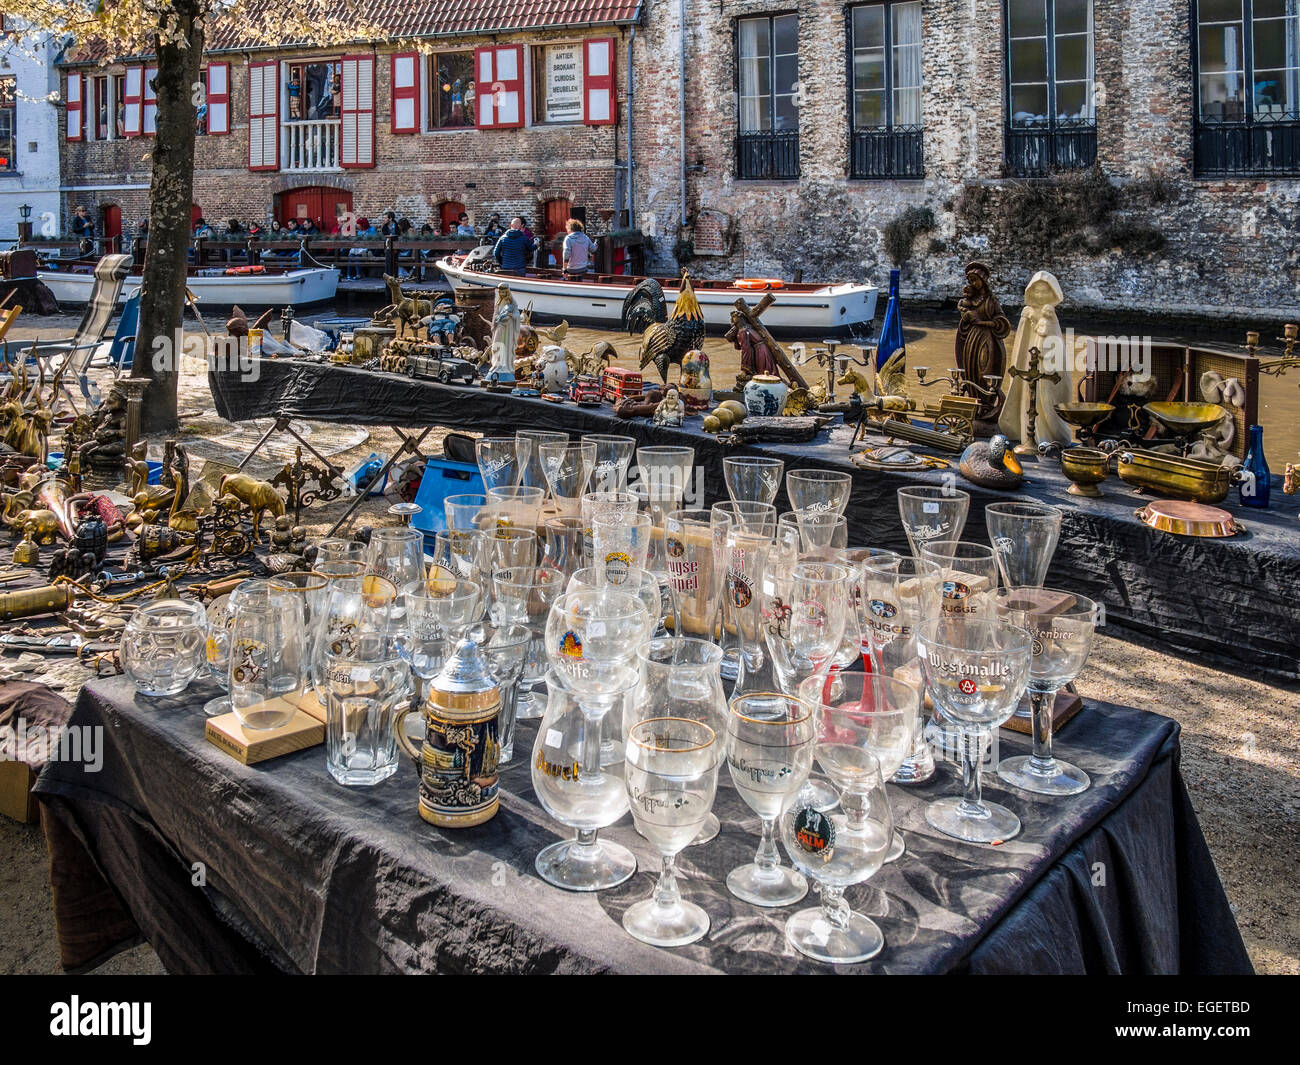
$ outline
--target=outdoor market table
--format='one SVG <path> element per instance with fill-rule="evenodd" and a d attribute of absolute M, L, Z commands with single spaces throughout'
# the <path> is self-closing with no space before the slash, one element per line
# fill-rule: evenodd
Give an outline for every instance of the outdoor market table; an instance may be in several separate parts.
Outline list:
<path fill-rule="evenodd" d="M 619 922 L 628 905 L 649 896 L 657 860 L 626 817 L 603 833 L 635 851 L 640 871 L 624 885 L 595 894 L 569 893 L 545 884 L 533 869 L 536 852 L 570 832 L 549 819 L 533 796 L 529 766 L 536 722 L 520 723 L 512 762 L 502 771 L 501 808 L 493 820 L 472 829 L 439 830 L 417 817 L 417 773 L 405 758 L 395 776 L 372 788 L 342 787 L 329 778 L 320 746 L 248 768 L 204 740 L 203 702 L 216 691 L 208 682 L 170 699 L 139 697 L 125 677 L 86 684 L 69 724 L 102 728 L 104 758 L 97 772 L 76 761 L 51 761 L 35 790 L 66 839 L 69 830 L 170 972 L 307 972 L 764 973 L 833 971 L 794 952 L 783 939 L 784 922 L 799 906 L 763 911 L 728 894 L 724 875 L 753 856 L 759 823 L 722 773 L 715 809 L 723 825 L 720 837 L 679 857 L 683 892 L 708 911 L 713 926 L 704 941 L 674 950 L 651 948 L 626 935 Z M 840 970 L 855 973 L 1251 972 L 1249 961 L 1179 773 L 1179 727 L 1173 720 L 1138 710 L 1091 703 L 1060 732 L 1059 751 L 1090 774 L 1094 786 L 1082 795 L 1054 800 L 988 786 L 987 794 L 1015 810 L 1025 823 L 1021 835 L 999 846 L 971 846 L 939 835 L 923 819 L 924 802 L 957 789 L 956 770 L 947 767 L 926 787 L 888 789 L 908 853 L 847 894 L 850 904 L 876 918 L 887 942 L 877 959 Z M 61 914 L 60 939 L 103 917 L 72 908 Z M 1002 732 L 1002 754 L 1024 751 L 1024 739 Z"/>
<path fill-rule="evenodd" d="M 982 505 L 1001 500 L 1029 499 L 1060 505 L 1064 514 L 1059 544 L 1047 580 L 1049 585 L 1071 589 L 1105 604 L 1107 631 L 1121 630 L 1134 639 L 1268 679 L 1300 679 L 1300 497 L 1284 497 L 1275 482 L 1271 511 L 1239 507 L 1234 494 L 1223 505 L 1248 528 L 1248 536 L 1222 540 L 1181 537 L 1150 530 L 1133 513 L 1148 500 L 1114 477 L 1105 482 L 1101 499 L 1074 497 L 1056 462 L 1029 463 L 1024 490 L 1014 494 L 981 488 L 958 477 L 957 485 L 974 499 L 963 538 L 987 541 Z M 616 419 L 608 407 L 586 408 L 299 359 L 258 361 L 256 380 L 233 371 L 212 371 L 208 378 L 219 415 L 233 422 L 268 416 L 408 428 L 434 425 L 507 435 L 524 428 L 586 433 L 621 433 L 645 444 L 694 446 L 709 500 L 727 499 L 721 459 L 727 454 L 774 455 L 786 459 L 786 466 L 844 470 L 853 474 L 853 492 L 846 512 L 852 543 L 907 549 L 896 503 L 896 488 L 908 483 L 941 483 L 947 472 L 883 473 L 861 469 L 849 462 L 850 427 L 839 425 L 813 443 L 727 448 L 701 429 L 700 417 L 690 418 L 683 429 L 658 428 L 644 419 Z"/>

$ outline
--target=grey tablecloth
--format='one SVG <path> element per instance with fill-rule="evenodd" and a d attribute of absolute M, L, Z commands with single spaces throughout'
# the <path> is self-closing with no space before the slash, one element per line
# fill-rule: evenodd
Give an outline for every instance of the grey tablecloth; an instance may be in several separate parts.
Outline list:
<path fill-rule="evenodd" d="M 986 541 L 983 504 L 1008 499 L 1034 499 L 1059 505 L 1065 510 L 1061 536 L 1048 581 L 1104 602 L 1109 630 L 1152 645 L 1265 677 L 1297 679 L 1300 671 L 1300 524 L 1295 520 L 1300 497 L 1284 497 L 1275 477 L 1272 511 L 1239 507 L 1234 491 L 1223 505 L 1248 526 L 1248 536 L 1226 540 L 1184 538 L 1154 531 L 1135 519 L 1134 510 L 1149 501 L 1113 476 L 1103 485 L 1104 498 L 1088 499 L 1066 494 L 1069 486 L 1055 462 L 1030 463 L 1023 491 L 1011 494 L 982 489 L 959 478 L 957 484 L 973 496 L 964 539 Z M 692 445 L 705 476 L 708 501 L 727 498 L 722 472 L 723 454 L 774 454 L 786 459 L 786 468 L 815 467 L 852 471 L 855 485 L 847 511 L 852 544 L 906 548 L 896 501 L 896 488 L 906 483 L 939 483 L 946 473 L 892 474 L 860 470 L 849 463 L 850 428 L 841 425 L 808 445 L 767 445 L 727 451 L 691 417 L 683 429 L 661 429 L 644 420 L 616 420 L 608 407 L 588 409 L 339 366 L 292 360 L 263 360 L 255 382 L 230 371 L 208 374 L 218 413 L 230 420 L 282 416 L 366 425 L 421 427 L 434 424 L 492 433 L 511 433 L 520 428 L 628 434 L 643 444 Z"/>
<path fill-rule="evenodd" d="M 782 925 L 794 908 L 766 912 L 730 897 L 722 879 L 754 853 L 758 823 L 728 783 L 719 788 L 720 837 L 681 856 L 685 892 L 709 912 L 713 928 L 701 943 L 671 951 L 647 947 L 625 935 L 619 921 L 626 906 L 649 895 L 656 863 L 626 818 L 606 833 L 636 851 L 641 869 L 627 884 L 596 894 L 569 894 L 543 883 L 532 868 L 537 850 L 569 832 L 549 819 L 533 799 L 528 764 L 535 727 L 522 724 L 513 763 L 503 772 L 501 811 L 486 826 L 454 832 L 437 830 L 417 818 L 415 771 L 408 765 L 376 788 L 343 788 L 327 776 L 321 747 L 252 767 L 241 766 L 204 740 L 201 704 L 212 692 L 199 685 L 176 699 L 146 700 L 121 678 L 86 685 L 71 723 L 104 727 L 105 759 L 97 774 L 69 761 L 49 764 L 37 783 L 39 798 L 77 837 L 171 972 L 412 972 L 416 971 L 607 972 L 827 972 L 786 946 Z M 987 789 L 1024 819 L 1024 833 L 998 848 L 964 845 L 938 835 L 923 821 L 923 803 L 957 788 L 950 770 L 920 789 L 890 788 L 909 849 L 905 857 L 847 894 L 853 906 L 877 917 L 887 945 L 874 962 L 844 968 L 852 972 L 1249 972 L 1249 963 L 1178 771 L 1178 725 L 1156 714 L 1102 704 L 1089 706 L 1061 732 L 1060 751 L 1090 773 L 1095 786 L 1082 796 L 1056 801 Z M 1022 738 L 1002 734 L 1003 753 L 1023 750 Z"/>

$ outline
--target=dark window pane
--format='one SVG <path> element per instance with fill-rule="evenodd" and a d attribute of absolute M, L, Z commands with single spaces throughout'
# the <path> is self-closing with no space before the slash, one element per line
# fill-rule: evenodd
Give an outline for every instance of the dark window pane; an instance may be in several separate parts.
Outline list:
<path fill-rule="evenodd" d="M 1009 0 L 1009 18 L 1010 36 L 1016 37 L 1044 35 L 1046 31 L 1046 17 L 1045 0 Z"/>
<path fill-rule="evenodd" d="M 434 98 L 433 119 L 437 128 L 456 128 L 474 125 L 473 102 L 475 98 L 474 83 L 473 52 L 440 53 L 432 57 L 430 71 L 432 76 L 431 94 Z"/>
<path fill-rule="evenodd" d="M 784 56 L 776 59 L 774 68 L 773 91 L 777 93 L 789 93 L 794 91 L 795 84 L 798 80 L 798 63 L 797 56 Z"/>
<path fill-rule="evenodd" d="M 1216 26 L 1203 28 L 1200 33 L 1200 68 L 1202 72 L 1242 69 L 1242 40 L 1239 26 Z"/>
<path fill-rule="evenodd" d="M 1083 36 L 1062 38 L 1058 36 L 1056 43 L 1056 77 L 1058 81 L 1082 80 L 1088 76 L 1088 39 Z"/>
<path fill-rule="evenodd" d="M 1047 116 L 1047 90 L 1045 85 L 1031 85 L 1029 86 L 1012 86 L 1011 95 L 1012 123 L 1017 126 L 1045 123 Z"/>
<path fill-rule="evenodd" d="M 883 5 L 864 6 L 853 9 L 853 45 L 855 49 L 874 47 L 883 47 L 885 20 Z"/>
<path fill-rule="evenodd" d="M 1069 121 L 1092 118 L 1090 114 L 1086 112 L 1087 100 L 1087 89 L 1084 83 L 1058 84 L 1057 89 L 1057 119 Z"/>
<path fill-rule="evenodd" d="M 798 129 L 798 111 L 794 104 L 794 98 L 790 95 L 777 95 L 775 99 L 775 124 L 773 128 L 779 131 L 793 131 Z"/>
<path fill-rule="evenodd" d="M 875 51 L 867 53 L 857 53 L 854 58 L 854 68 L 855 88 L 864 89 L 884 88 L 884 70 L 883 51 Z"/>
<path fill-rule="evenodd" d="M 1208 22 L 1238 20 L 1242 19 L 1242 0 L 1199 0 L 1198 4 L 1200 21 L 1203 23 Z"/>
<path fill-rule="evenodd" d="M 797 36 L 798 26 L 798 15 L 786 15 L 774 18 L 773 22 L 774 54 L 795 54 L 798 50 Z"/>
<path fill-rule="evenodd" d="M 1260 23 L 1257 19 L 1254 29 L 1254 67 L 1257 71 L 1286 67 L 1288 52 L 1295 56 L 1295 42 L 1287 40 L 1286 34 L 1281 32 L 1284 24 L 1280 22 L 1270 22 Z"/>
<path fill-rule="evenodd" d="M 884 106 L 884 93 L 878 91 L 855 93 L 855 124 L 858 128 L 885 125 L 886 121 Z"/>
<path fill-rule="evenodd" d="M 1011 47 L 1011 79 L 1012 83 L 1023 82 L 1036 82 L 1045 81 L 1047 77 L 1046 58 L 1044 41 L 1040 40 L 1013 41 Z"/>
<path fill-rule="evenodd" d="M 1055 30 L 1057 34 L 1086 32 L 1089 27 L 1089 10 L 1090 0 L 1055 0 Z"/>

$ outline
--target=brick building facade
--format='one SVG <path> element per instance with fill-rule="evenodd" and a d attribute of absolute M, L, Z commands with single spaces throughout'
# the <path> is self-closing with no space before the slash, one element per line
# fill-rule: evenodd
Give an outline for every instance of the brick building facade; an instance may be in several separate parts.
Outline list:
<path fill-rule="evenodd" d="M 354 212 L 375 217 L 387 209 L 438 225 L 443 205 L 464 205 L 480 227 L 492 209 L 544 219 L 550 201 L 557 217 L 571 205 L 599 232 L 602 211 L 616 226 L 631 185 L 631 223 L 652 238 L 653 266 L 669 272 L 682 260 L 701 276 L 771 276 L 885 281 L 890 265 L 902 265 L 904 295 L 951 299 L 961 290 L 963 263 L 976 256 L 992 263 L 998 289 L 1012 306 L 1032 272 L 1049 267 L 1059 276 L 1071 305 L 1202 315 L 1292 315 L 1300 280 L 1300 16 L 1295 0 L 905 0 L 858 5 L 836 0 L 596 0 L 574 5 L 431 0 L 433 9 L 461 11 L 456 27 L 426 26 L 432 46 L 449 51 L 518 46 L 521 128 L 430 130 L 432 60 L 419 56 L 417 85 L 404 67 L 394 94 L 395 44 L 349 50 L 374 57 L 374 167 L 301 168 L 295 160 L 286 92 L 293 63 L 342 59 L 343 52 L 211 53 L 208 64 L 229 63 L 228 133 L 200 137 L 194 201 L 207 218 L 269 221 L 297 188 L 333 189 L 350 195 Z M 129 224 L 144 215 L 148 177 L 139 141 L 87 137 L 62 149 L 68 203 L 118 204 Z M 590 67 L 589 41 L 609 42 L 609 67 L 582 88 L 610 94 L 614 111 L 598 125 L 550 114 L 544 105 L 550 76 L 575 54 L 542 52 L 542 45 L 573 44 Z M 274 64 L 273 169 L 250 169 L 250 72 Z M 395 108 L 418 130 L 393 132 Z M 475 13 L 495 16 L 490 35 Z"/>

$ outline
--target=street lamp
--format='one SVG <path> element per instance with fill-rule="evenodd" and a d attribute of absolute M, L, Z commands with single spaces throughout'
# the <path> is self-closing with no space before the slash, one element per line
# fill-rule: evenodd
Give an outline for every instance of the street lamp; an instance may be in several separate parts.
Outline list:
<path fill-rule="evenodd" d="M 20 222 L 18 228 L 18 238 L 20 242 L 30 241 L 31 237 L 31 225 L 30 220 L 33 208 L 28 204 L 21 204 L 18 209 L 20 218 Z"/>

